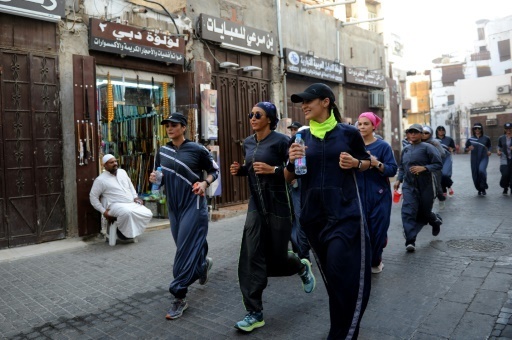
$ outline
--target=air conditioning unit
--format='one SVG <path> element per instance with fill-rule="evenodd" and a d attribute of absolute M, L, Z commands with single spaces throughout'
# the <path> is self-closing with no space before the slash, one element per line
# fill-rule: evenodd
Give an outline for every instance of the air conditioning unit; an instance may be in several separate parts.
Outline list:
<path fill-rule="evenodd" d="M 497 119 L 487 119 L 486 122 L 486 126 L 496 126 L 497 124 Z"/>
<path fill-rule="evenodd" d="M 383 91 L 372 91 L 370 92 L 369 93 L 369 107 L 372 108 L 385 108 L 384 93 Z"/>
<path fill-rule="evenodd" d="M 501 85 L 503 86 L 498 86 L 496 91 L 498 92 L 495 92 L 499 95 L 500 94 L 509 94 L 510 92 L 510 85 Z"/>

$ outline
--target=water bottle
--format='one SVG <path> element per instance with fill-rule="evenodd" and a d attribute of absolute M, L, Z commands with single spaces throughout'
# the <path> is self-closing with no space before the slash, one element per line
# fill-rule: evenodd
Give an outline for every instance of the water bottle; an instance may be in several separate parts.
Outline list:
<path fill-rule="evenodd" d="M 305 154 L 302 158 L 295 159 L 294 165 L 295 163 L 295 174 L 299 175 L 303 175 L 307 173 L 306 160 Z M 300 133 L 298 133 L 294 136 L 296 137 L 295 142 L 299 144 L 304 150 L 305 152 L 305 144 Z"/>
<path fill-rule="evenodd" d="M 160 187 L 162 179 L 163 173 L 162 175 L 161 167 L 157 167 L 156 172 L 155 170 L 156 177 L 156 181 L 153 183 L 151 188 L 152 196 L 155 199 L 159 199 L 160 197 Z"/>

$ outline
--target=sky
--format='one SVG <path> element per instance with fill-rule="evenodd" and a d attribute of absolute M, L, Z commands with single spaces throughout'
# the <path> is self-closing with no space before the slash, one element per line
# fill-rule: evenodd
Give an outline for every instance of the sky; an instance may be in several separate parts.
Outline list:
<path fill-rule="evenodd" d="M 383 0 L 384 22 L 387 31 L 397 34 L 401 39 L 404 46 L 404 64 L 408 69 L 417 70 L 430 68 L 432 60 L 443 55 L 465 50 L 474 51 L 474 42 L 477 38 L 476 21 L 482 19 L 496 19 L 512 15 L 512 0 L 420 0 Z"/>

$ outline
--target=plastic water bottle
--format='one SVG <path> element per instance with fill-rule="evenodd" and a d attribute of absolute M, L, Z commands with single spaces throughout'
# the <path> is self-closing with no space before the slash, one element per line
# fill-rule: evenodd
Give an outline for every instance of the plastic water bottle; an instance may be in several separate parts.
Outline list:
<path fill-rule="evenodd" d="M 295 174 L 299 175 L 303 175 L 307 173 L 306 161 L 306 157 L 304 156 L 302 157 L 297 159 L 296 158 L 294 163 L 295 165 Z M 301 134 L 298 133 L 294 136 L 296 137 L 295 142 L 305 149 L 305 144 L 303 139 L 302 138 Z"/>
<path fill-rule="evenodd" d="M 160 187 L 162 180 L 162 176 L 163 176 L 161 167 L 158 167 L 155 172 L 156 174 L 156 180 L 152 185 L 151 189 L 153 198 L 158 199 L 160 198 Z"/>

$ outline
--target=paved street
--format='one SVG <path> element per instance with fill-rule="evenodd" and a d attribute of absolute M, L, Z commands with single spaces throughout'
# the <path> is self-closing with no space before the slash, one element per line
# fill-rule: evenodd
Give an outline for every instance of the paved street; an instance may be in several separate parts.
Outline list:
<path fill-rule="evenodd" d="M 175 249 L 169 230 L 156 230 L 145 233 L 137 243 L 110 247 L 105 242 L 91 241 L 85 246 L 42 255 L 0 262 L 0 337 L 16 339 L 223 339 L 247 338 L 232 327 L 245 314 L 237 282 L 237 259 L 245 216 L 238 216 L 211 223 L 208 237 L 211 255 L 214 260 L 209 282 L 204 286 L 193 284 L 188 294 L 189 308 L 181 319 L 167 322 L 165 315 L 171 300 L 167 288 L 172 275 L 172 264 Z M 388 248 L 384 251 L 384 272 L 373 276 L 371 298 L 362 323 L 359 339 L 512 339 L 512 249 L 511 196 L 503 196 L 499 187 L 498 157 L 493 153 L 488 170 L 490 188 L 486 197 L 478 197 L 472 183 L 468 155 L 456 155 L 454 168 L 455 196 L 447 200 L 446 208 L 440 212 L 444 221 L 440 235 L 433 237 L 429 226 L 418 235 L 416 253 L 405 253 L 400 218 L 400 203 L 393 206 Z M 299 277 L 271 278 L 264 294 L 264 313 L 266 325 L 248 336 L 253 339 L 325 339 L 329 329 L 328 299 L 316 265 L 313 266 L 319 283 L 311 295 L 303 293 Z"/>

